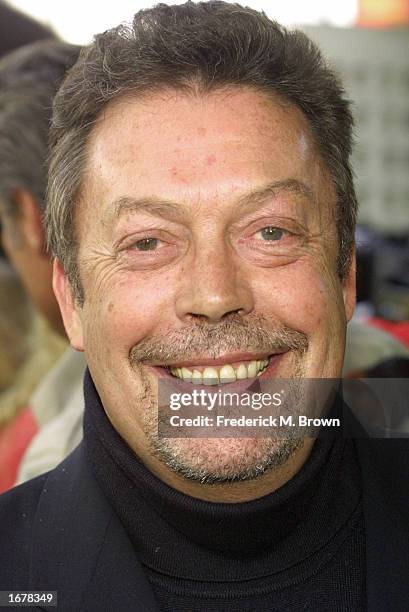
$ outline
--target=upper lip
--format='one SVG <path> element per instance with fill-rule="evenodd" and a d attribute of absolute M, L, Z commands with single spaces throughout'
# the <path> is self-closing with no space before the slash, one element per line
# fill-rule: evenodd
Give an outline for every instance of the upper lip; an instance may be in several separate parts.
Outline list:
<path fill-rule="evenodd" d="M 254 361 L 266 359 L 272 356 L 286 352 L 289 349 L 282 349 L 271 353 L 251 353 L 247 352 L 226 354 L 217 358 L 196 358 L 193 360 L 178 361 L 170 363 L 157 363 L 153 362 L 149 364 L 153 366 L 170 367 L 174 368 L 181 367 L 210 366 L 220 366 L 237 362 L 250 361 Z"/>

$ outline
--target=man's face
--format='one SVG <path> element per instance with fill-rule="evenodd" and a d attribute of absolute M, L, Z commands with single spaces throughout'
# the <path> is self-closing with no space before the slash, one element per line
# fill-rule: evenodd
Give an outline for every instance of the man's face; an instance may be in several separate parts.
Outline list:
<path fill-rule="evenodd" d="M 184 375 L 199 383 L 206 367 L 214 368 L 204 376 L 235 376 L 255 377 L 268 364 L 261 377 L 339 377 L 342 367 L 346 321 L 352 314 L 354 296 L 352 277 L 342 284 L 335 271 L 338 248 L 335 224 L 335 197 L 332 185 L 314 146 L 306 119 L 299 110 L 249 89 L 232 88 L 197 97 L 183 93 L 163 92 L 140 99 L 124 98 L 107 108 L 91 135 L 88 148 L 88 162 L 76 220 L 79 240 L 79 267 L 86 300 L 82 308 L 62 306 L 73 345 L 85 351 L 90 370 L 107 413 L 116 429 L 148 465 L 163 461 L 191 477 L 232 478 L 240 474 L 250 476 L 255 465 L 274 466 L 274 457 L 288 457 L 296 448 L 284 440 L 245 439 L 156 440 L 157 388 L 159 378 Z"/>
<path fill-rule="evenodd" d="M 65 338 L 65 333 L 60 311 L 52 287 L 52 262 L 49 255 L 46 251 L 46 247 L 40 207 L 34 195 L 25 189 L 17 188 L 13 194 L 14 205 L 16 210 L 14 215 L 5 212 L 5 207 L 0 201 L 1 233 L 0 240 L 9 260 L 12 264 L 30 299 L 40 314 L 42 314 L 54 330 Z"/>

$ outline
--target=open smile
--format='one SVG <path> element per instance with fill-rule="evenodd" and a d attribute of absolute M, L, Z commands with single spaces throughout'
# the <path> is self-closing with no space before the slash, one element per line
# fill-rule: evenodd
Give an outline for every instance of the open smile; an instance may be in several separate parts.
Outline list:
<path fill-rule="evenodd" d="M 173 364 L 160 367 L 160 369 L 173 377 L 195 385 L 215 385 L 226 384 L 241 380 L 256 378 L 268 373 L 272 375 L 285 352 L 270 355 L 258 356 L 254 359 L 231 360 L 209 360 L 206 364 L 205 360 L 196 362 Z"/>

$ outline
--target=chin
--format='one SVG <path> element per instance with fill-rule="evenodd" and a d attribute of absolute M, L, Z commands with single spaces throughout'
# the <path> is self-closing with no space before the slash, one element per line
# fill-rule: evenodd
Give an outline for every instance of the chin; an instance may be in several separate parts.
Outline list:
<path fill-rule="evenodd" d="M 154 455 L 171 470 L 189 480 L 210 484 L 254 480 L 268 471 L 280 468 L 303 443 L 303 439 L 295 436 L 289 436 L 281 439 L 265 438 L 194 438 L 180 439 L 158 438 L 152 443 Z"/>

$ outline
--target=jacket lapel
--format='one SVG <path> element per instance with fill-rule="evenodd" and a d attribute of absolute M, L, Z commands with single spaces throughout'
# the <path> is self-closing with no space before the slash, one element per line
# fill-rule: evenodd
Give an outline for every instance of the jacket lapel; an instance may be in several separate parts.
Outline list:
<path fill-rule="evenodd" d="M 62 612 L 84 611 L 95 612 L 105 609 L 130 610 L 145 612 L 159 612 L 158 605 L 133 548 L 119 520 L 108 504 L 91 472 L 84 455 L 84 446 L 82 443 L 66 460 L 50 473 L 41 495 L 33 527 L 32 549 L 30 567 L 30 590 L 57 591 L 58 610 Z M 43 609 L 53 611 L 57 608 L 45 607 Z"/>

